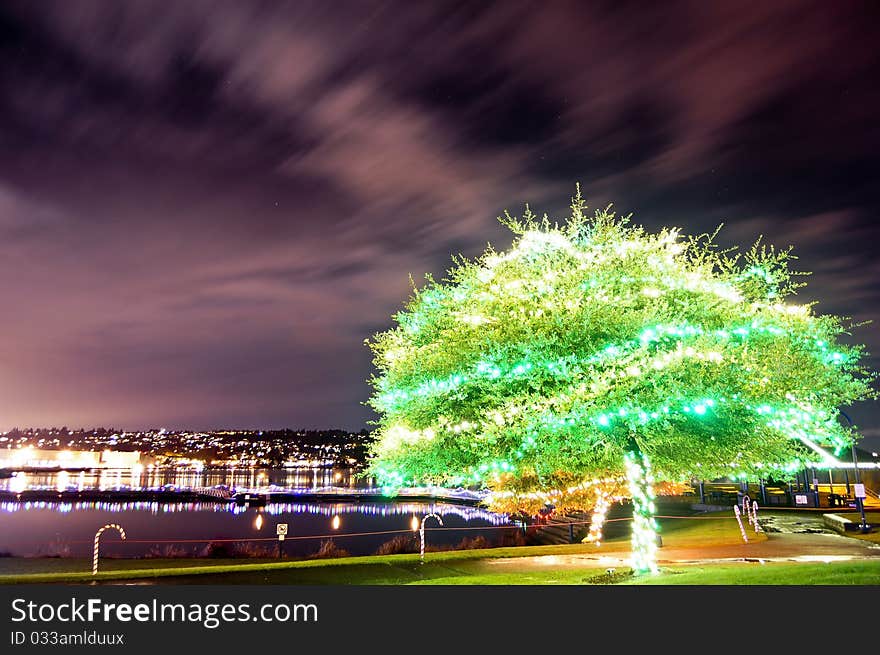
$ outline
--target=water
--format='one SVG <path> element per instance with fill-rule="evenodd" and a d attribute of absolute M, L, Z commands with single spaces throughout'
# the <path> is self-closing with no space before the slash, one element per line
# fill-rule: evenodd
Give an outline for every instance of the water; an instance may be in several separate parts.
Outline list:
<path fill-rule="evenodd" d="M 288 523 L 288 534 L 282 546 L 286 555 L 300 557 L 313 555 L 326 540 L 354 555 L 372 554 L 384 543 L 398 536 L 416 542 L 413 522 L 432 512 L 442 516 L 443 530 L 430 518 L 426 524 L 426 543 L 451 546 L 467 538 L 483 537 L 493 545 L 517 530 L 506 517 L 479 508 L 440 502 L 397 501 L 393 502 L 278 502 L 255 508 L 226 503 L 192 502 L 0 502 L 0 554 L 31 557 L 91 557 L 95 532 L 108 522 L 122 525 L 128 538 L 123 542 L 115 531 L 106 530 L 101 540 L 102 557 L 187 556 L 223 555 L 278 556 L 277 523 Z M 19 491 L 26 489 L 121 489 L 155 488 L 168 484 L 181 488 L 222 484 L 254 489 L 316 489 L 327 486 L 370 489 L 370 481 L 356 478 L 351 470 L 308 469 L 263 471 L 246 469 L 237 471 L 154 471 L 135 474 L 123 471 L 30 474 L 0 481 L 0 490 Z"/>

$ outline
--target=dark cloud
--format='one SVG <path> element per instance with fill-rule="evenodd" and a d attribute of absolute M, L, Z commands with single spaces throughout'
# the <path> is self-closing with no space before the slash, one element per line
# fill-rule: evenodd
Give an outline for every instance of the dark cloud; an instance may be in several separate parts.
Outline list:
<path fill-rule="evenodd" d="M 862 3 L 579 3 L 400 3 L 83 1 L 4 4 L 0 12 L 0 285 L 5 310 L 0 329 L 0 425 L 91 424 L 216 426 L 363 425 L 370 361 L 362 340 L 383 327 L 409 293 L 408 274 L 443 273 L 451 253 L 477 254 L 488 240 L 504 248 L 510 237 L 493 219 L 505 208 L 533 207 L 559 214 L 578 180 L 594 207 L 610 202 L 652 228 L 669 223 L 697 233 L 725 223 L 722 240 L 748 245 L 760 234 L 780 245 L 795 244 L 802 268 L 815 272 L 802 297 L 819 301 L 819 310 L 877 320 L 877 147 L 877 8 Z M 880 352 L 873 329 L 859 333 L 873 352 Z M 856 408 L 866 426 L 877 419 L 874 408 Z"/>

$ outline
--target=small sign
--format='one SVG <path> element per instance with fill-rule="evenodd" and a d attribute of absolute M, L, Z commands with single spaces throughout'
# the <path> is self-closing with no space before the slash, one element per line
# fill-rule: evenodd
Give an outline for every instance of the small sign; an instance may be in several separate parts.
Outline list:
<path fill-rule="evenodd" d="M 796 495 L 795 496 L 795 501 L 796 505 L 806 505 L 808 504 L 808 500 L 807 495 L 803 494 L 798 494 Z"/>
<path fill-rule="evenodd" d="M 865 499 L 866 495 L 865 484 L 854 484 L 854 495 L 856 498 Z"/>
<path fill-rule="evenodd" d="M 288 523 L 280 523 L 276 525 L 276 534 L 280 537 L 286 536 L 288 533 Z"/>
<path fill-rule="evenodd" d="M 818 488 L 819 482 L 818 478 L 813 478 L 813 486 L 816 488 Z"/>

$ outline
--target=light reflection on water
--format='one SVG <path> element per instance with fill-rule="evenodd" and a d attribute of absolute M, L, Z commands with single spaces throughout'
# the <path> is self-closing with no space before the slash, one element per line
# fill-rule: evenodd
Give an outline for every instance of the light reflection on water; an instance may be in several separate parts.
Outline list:
<path fill-rule="evenodd" d="M 270 516 L 292 514 L 310 514 L 334 517 L 338 515 L 357 514 L 368 516 L 394 516 L 443 511 L 444 515 L 455 515 L 467 520 L 481 520 L 493 525 L 501 525 L 509 523 L 508 517 L 479 508 L 442 503 L 396 502 L 384 503 L 332 503 L 328 502 L 302 503 L 285 502 L 269 503 L 256 511 Z M 146 501 L 112 502 L 94 502 L 88 501 L 66 502 L 34 501 L 18 502 L 0 502 L 0 511 L 8 513 L 24 512 L 36 510 L 60 513 L 89 510 L 115 513 L 137 511 L 156 515 L 162 513 L 203 512 L 224 513 L 236 515 L 255 511 L 247 506 L 229 503 L 188 502 L 166 503 Z"/>
<path fill-rule="evenodd" d="M 176 556 L 203 554 L 207 543 L 222 540 L 248 542 L 250 547 L 277 552 L 276 525 L 288 522 L 289 532 L 283 548 L 287 556 L 307 556 L 316 552 L 324 541 L 330 539 L 353 555 L 371 554 L 384 543 L 397 536 L 416 539 L 410 525 L 431 511 L 441 515 L 447 529 L 429 531 L 428 543 L 451 545 L 479 535 L 496 544 L 503 533 L 513 532 L 509 518 L 480 508 L 441 502 L 399 500 L 390 502 L 272 502 L 259 509 L 233 503 L 132 501 L 121 502 L 55 501 L 0 502 L 0 552 L 18 556 L 38 556 L 89 557 L 95 530 L 108 522 L 120 523 L 129 537 L 124 543 L 111 536 L 102 538 L 101 556 L 142 557 L 149 554 L 166 556 L 172 550 Z M 69 490 L 126 488 L 123 471 L 104 472 L 40 473 L 0 481 L 0 489 L 15 490 L 25 481 L 27 489 Z M 178 488 L 221 485 L 256 486 L 259 470 L 201 472 L 157 471 L 143 472 L 136 482 L 145 489 L 171 484 Z M 265 470 L 267 487 L 291 489 L 309 489 L 330 486 L 354 489 L 372 489 L 368 481 L 358 480 L 348 470 Z"/>
<path fill-rule="evenodd" d="M 308 468 L 274 469 L 240 468 L 193 470 L 189 469 L 147 468 L 139 465 L 128 469 L 103 469 L 75 472 L 59 471 L 16 473 L 12 478 L 0 479 L 0 490 L 18 493 L 27 490 L 55 490 L 59 491 L 78 490 L 127 490 L 154 489 L 170 485 L 178 489 L 185 489 L 223 485 L 230 487 L 254 489 L 266 488 L 297 489 L 316 489 L 330 486 L 349 489 L 374 489 L 373 480 L 359 478 L 354 470 L 349 468 Z"/>

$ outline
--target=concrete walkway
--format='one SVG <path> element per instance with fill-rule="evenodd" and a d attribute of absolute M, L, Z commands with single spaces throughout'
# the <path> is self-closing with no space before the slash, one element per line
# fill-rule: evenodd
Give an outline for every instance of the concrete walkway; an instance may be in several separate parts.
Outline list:
<path fill-rule="evenodd" d="M 766 512 L 760 519 L 766 531 L 767 540 L 721 546 L 661 547 L 657 553 L 660 566 L 728 562 L 786 561 L 792 562 L 861 560 L 880 557 L 880 545 L 838 534 L 825 527 L 821 515 L 811 516 Z M 603 553 L 598 549 L 596 554 L 579 554 L 508 558 L 482 560 L 483 564 L 494 567 L 532 567 L 546 570 L 569 568 L 573 566 L 596 568 L 626 566 L 631 553 L 624 551 Z"/>

